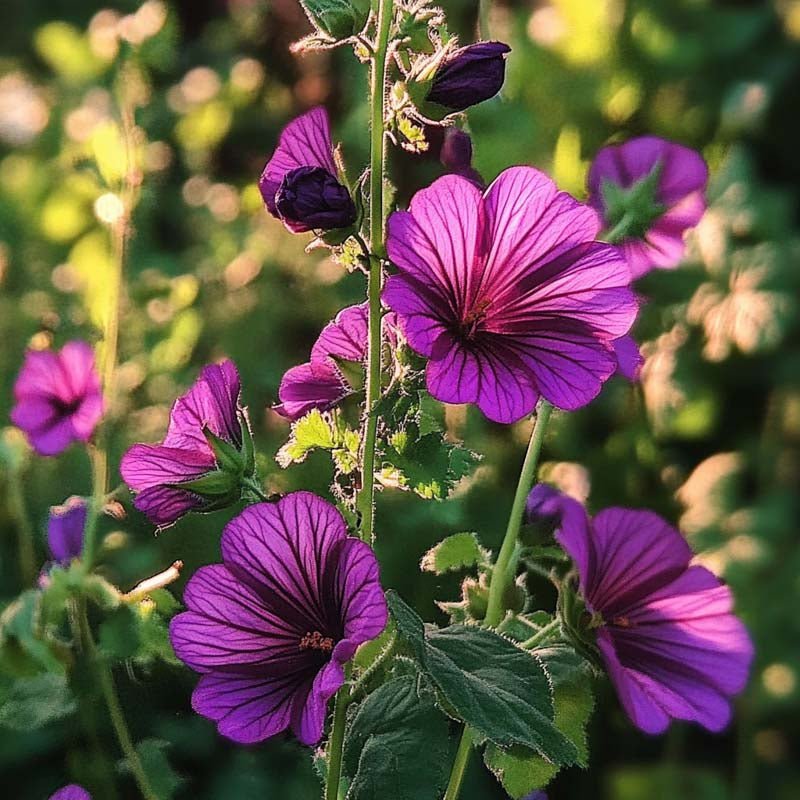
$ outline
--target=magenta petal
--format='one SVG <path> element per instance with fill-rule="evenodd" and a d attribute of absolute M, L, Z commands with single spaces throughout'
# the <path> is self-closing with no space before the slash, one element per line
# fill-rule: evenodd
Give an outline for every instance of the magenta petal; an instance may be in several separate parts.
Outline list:
<path fill-rule="evenodd" d="M 190 511 L 201 510 L 206 503 L 200 496 L 188 491 L 167 486 L 154 486 L 137 492 L 134 502 L 135 508 L 145 515 L 151 523 L 160 528 L 164 528 L 173 524 L 185 514 Z"/>
<path fill-rule="evenodd" d="M 82 498 L 72 497 L 64 505 L 51 507 L 48 525 L 48 544 L 51 554 L 56 561 L 63 564 L 81 556 L 83 548 L 84 533 L 88 510 L 86 503 Z"/>
<path fill-rule="evenodd" d="M 322 737 L 329 701 L 344 683 L 345 679 L 344 670 L 340 662 L 333 660 L 325 665 L 315 677 L 307 696 L 298 695 L 292 712 L 291 728 L 299 740 L 304 744 L 311 746 L 316 745 Z"/>
<path fill-rule="evenodd" d="M 311 353 L 311 362 L 323 360 L 327 357 L 333 357 L 356 362 L 360 362 L 366 357 L 368 333 L 368 305 L 364 303 L 359 305 L 351 306 L 340 311 L 332 322 L 325 326 L 313 347 Z"/>
<path fill-rule="evenodd" d="M 136 444 L 125 453 L 120 465 L 120 472 L 123 478 L 133 490 L 139 491 L 164 484 L 177 484 L 199 478 L 215 468 L 215 461 L 208 448 L 200 451 L 158 445 Z"/>
<path fill-rule="evenodd" d="M 275 197 L 285 176 L 293 170 L 303 167 L 320 167 L 335 176 L 337 172 L 332 152 L 333 148 L 327 111 L 322 107 L 316 107 L 298 117 L 286 126 L 280 136 L 278 145 L 272 157 L 266 165 L 259 182 L 259 187 L 265 203 L 272 214 L 278 216 Z"/>
<path fill-rule="evenodd" d="M 290 724 L 293 706 L 298 700 L 302 702 L 308 689 L 305 680 L 298 680 L 297 675 L 277 676 L 242 675 L 222 673 L 211 673 L 202 676 L 192 695 L 192 707 L 198 713 L 215 721 L 221 734 L 240 744 L 251 744 L 260 742 L 287 729 Z"/>
<path fill-rule="evenodd" d="M 617 360 L 617 372 L 631 382 L 638 381 L 644 359 L 634 339 L 630 336 L 625 336 L 613 341 L 614 352 Z"/>
<path fill-rule="evenodd" d="M 92 800 L 91 796 L 87 790 L 76 784 L 70 784 L 58 790 L 51 796 L 49 800 Z"/>
<path fill-rule="evenodd" d="M 274 407 L 275 411 L 285 418 L 292 420 L 299 419 L 313 409 L 324 411 L 332 409 L 353 391 L 333 362 L 329 359 L 323 361 L 311 362 L 291 368 L 283 376 L 279 390 L 280 404 Z"/>

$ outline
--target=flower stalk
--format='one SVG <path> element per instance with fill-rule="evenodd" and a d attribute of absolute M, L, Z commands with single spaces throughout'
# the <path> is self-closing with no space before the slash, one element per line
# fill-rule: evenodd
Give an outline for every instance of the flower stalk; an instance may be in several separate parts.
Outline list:
<path fill-rule="evenodd" d="M 473 735 L 469 727 L 465 726 L 457 750 L 447 788 L 444 796 L 444 800 L 457 800 L 469 760 L 473 743 Z"/>
<path fill-rule="evenodd" d="M 376 410 L 381 388 L 381 343 L 382 327 L 381 300 L 385 221 L 384 208 L 385 130 L 386 75 L 393 6 L 391 0 L 374 0 L 377 7 L 377 39 L 372 61 L 371 94 L 370 223 L 370 258 L 368 284 L 369 324 L 365 424 L 362 464 L 361 487 L 357 501 L 357 508 L 361 515 L 361 536 L 364 541 L 372 542 L 374 526 L 375 458 L 378 420 Z"/>

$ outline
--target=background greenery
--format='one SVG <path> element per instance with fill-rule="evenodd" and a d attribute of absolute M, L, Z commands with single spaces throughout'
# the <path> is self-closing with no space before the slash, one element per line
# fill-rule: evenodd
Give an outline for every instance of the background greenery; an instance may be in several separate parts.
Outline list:
<path fill-rule="evenodd" d="M 591 408 L 555 419 L 544 451 L 549 478 L 587 493 L 593 509 L 613 504 L 652 507 L 679 524 L 703 560 L 729 580 L 757 644 L 757 663 L 731 729 L 717 737 L 679 724 L 665 738 L 647 738 L 633 730 L 604 686 L 591 728 L 591 768 L 562 773 L 552 785 L 551 798 L 750 800 L 800 797 L 798 699 L 800 559 L 797 536 L 800 441 L 800 354 L 796 313 L 800 275 L 797 198 L 800 188 L 800 2 L 796 0 L 546 0 L 487 3 L 491 35 L 513 45 L 504 96 L 469 113 L 478 169 L 489 180 L 510 163 L 531 163 L 550 171 L 562 187 L 582 196 L 587 162 L 608 137 L 653 132 L 701 148 L 712 169 L 711 208 L 693 237 L 686 265 L 642 280 L 643 313 L 635 331 L 648 357 L 640 387 L 613 381 Z M 293 57 L 288 47 L 309 29 L 296 0 L 196 0 L 100 3 L 95 0 L 3 0 L 0 54 L 0 425 L 7 424 L 12 385 L 25 348 L 87 335 L 102 318 L 110 252 L 98 198 L 119 178 L 113 91 L 121 55 L 136 47 L 125 90 L 135 106 L 144 179 L 128 266 L 113 454 L 114 462 L 130 442 L 160 439 L 172 401 L 206 361 L 228 355 L 238 363 L 270 490 L 310 488 L 325 494 L 332 474 L 324 453 L 283 473 L 271 458 L 289 431 L 270 409 L 284 369 L 305 359 L 319 328 L 342 306 L 361 299 L 364 281 L 283 231 L 263 210 L 255 183 L 284 123 L 301 109 L 323 102 L 331 111 L 352 173 L 362 168 L 367 154 L 364 70 L 346 50 Z M 136 738 L 157 737 L 183 782 L 178 798 L 312 798 L 317 790 L 308 752 L 287 738 L 256 748 L 234 748 L 188 708 L 194 674 L 174 664 L 132 662 L 117 678 Z M 439 505 L 390 489 L 380 495 L 377 527 L 384 579 L 430 619 L 437 600 L 456 598 L 459 578 L 416 574 L 419 557 L 445 534 L 474 529 L 486 544 L 499 545 L 528 429 L 489 425 L 475 409 L 451 408 L 446 415 L 450 432 L 487 456 L 475 474 Z M 86 456 L 78 447 L 50 461 L 28 458 L 14 430 L 4 430 L 0 450 L 0 566 L 0 608 L 24 589 L 12 500 L 16 475 L 35 526 L 35 564 L 45 561 L 44 531 L 48 506 L 89 490 Z M 0 771 L 8 797 L 41 800 L 70 778 L 94 786 L 102 767 L 71 715 L 36 729 L 12 730 L 0 722 Z M 218 537 L 227 513 L 189 517 L 158 537 L 135 511 L 123 522 L 106 521 L 105 572 L 123 589 L 181 557 L 188 577 L 198 565 L 218 560 Z M 435 132 L 428 154 L 391 156 L 400 202 L 440 173 Z M 451 25 L 467 41 L 475 34 L 477 2 L 445 2 Z M 475 758 L 464 800 L 504 796 Z M 99 751 L 116 760 L 114 737 L 98 709 Z M 531 591 L 544 606 L 554 602 L 546 582 L 531 581 Z"/>

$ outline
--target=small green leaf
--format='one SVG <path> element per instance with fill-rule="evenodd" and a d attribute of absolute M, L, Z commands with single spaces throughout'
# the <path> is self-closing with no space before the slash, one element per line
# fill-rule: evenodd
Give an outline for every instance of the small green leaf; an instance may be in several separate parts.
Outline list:
<path fill-rule="evenodd" d="M 103 653 L 113 658 L 123 660 L 133 657 L 140 645 L 139 622 L 136 612 L 127 606 L 121 606 L 110 614 L 99 626 L 99 644 Z"/>
<path fill-rule="evenodd" d="M 219 470 L 215 470 L 195 479 L 175 484 L 175 487 L 202 495 L 206 497 L 225 497 L 236 494 L 240 484 L 238 477 L 230 472 Z"/>
<path fill-rule="evenodd" d="M 34 588 L 24 592 L 7 606 L 0 615 L 0 664 L 10 672 L 23 675 L 30 675 L 42 670 L 55 673 L 65 673 L 65 655 L 63 646 L 48 637 L 41 623 L 41 611 L 42 593 Z"/>
<path fill-rule="evenodd" d="M 0 689 L 0 726 L 19 731 L 27 731 L 41 727 L 70 715 L 75 711 L 76 703 L 71 693 L 65 676 L 60 674 L 45 673 L 31 677 L 15 679 L 6 690 Z"/>
<path fill-rule="evenodd" d="M 291 464 L 304 461 L 310 451 L 316 448 L 331 450 L 338 444 L 335 432 L 329 420 L 317 409 L 314 409 L 305 416 L 293 423 L 289 440 L 281 448 L 276 455 L 276 459 L 281 467 L 285 468 Z"/>
<path fill-rule="evenodd" d="M 366 23 L 370 8 L 368 0 L 299 0 L 310 22 L 316 27 L 319 32 L 333 40 L 341 40 L 360 32 Z"/>
<path fill-rule="evenodd" d="M 169 763 L 165 751 L 169 746 L 169 742 L 152 738 L 143 740 L 136 745 L 136 750 L 143 769 L 152 788 L 153 794 L 161 800 L 172 800 L 175 796 L 177 791 L 185 780 L 175 772 Z M 130 771 L 130 767 L 127 760 L 123 760 L 121 765 L 123 770 Z"/>
<path fill-rule="evenodd" d="M 394 590 L 390 590 L 386 592 L 387 603 L 392 617 L 395 621 L 399 635 L 410 645 L 415 655 L 419 658 L 423 657 L 425 644 L 424 639 L 424 624 L 422 620 L 411 607 L 406 604 Z"/>
<path fill-rule="evenodd" d="M 477 535 L 471 532 L 463 532 L 449 536 L 430 549 L 423 557 L 420 565 L 422 570 L 440 575 L 446 572 L 458 570 L 474 566 L 485 561 L 488 555 L 478 542 Z"/>
<path fill-rule="evenodd" d="M 220 470 L 235 475 L 242 475 L 244 468 L 244 457 L 234 445 L 216 435 L 207 427 L 203 427 L 203 434 L 213 453 L 217 464 Z"/>
<path fill-rule="evenodd" d="M 412 676 L 403 676 L 389 681 L 370 694 L 359 706 L 348 727 L 344 757 L 344 771 L 351 779 L 347 800 L 384 800 L 389 797 L 395 800 L 437 800 L 443 792 L 448 777 L 451 760 L 451 744 L 447 719 L 436 707 L 431 694 L 418 692 L 418 679 Z"/>

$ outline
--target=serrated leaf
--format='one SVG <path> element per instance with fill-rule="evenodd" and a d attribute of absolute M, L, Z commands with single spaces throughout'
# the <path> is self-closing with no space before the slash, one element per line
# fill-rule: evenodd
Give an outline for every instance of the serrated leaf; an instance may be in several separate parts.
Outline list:
<path fill-rule="evenodd" d="M 399 633 L 411 647 L 421 668 L 438 690 L 447 708 L 476 731 L 479 736 L 502 747 L 522 744 L 541 754 L 549 761 L 563 765 L 576 763 L 580 755 L 576 746 L 553 723 L 554 711 L 549 680 L 544 668 L 535 657 L 493 632 L 482 628 L 458 625 L 427 633 L 419 616 L 394 592 L 387 592 L 387 601 Z"/>
<path fill-rule="evenodd" d="M 333 428 L 329 420 L 324 417 L 318 409 L 314 409 L 306 415 L 292 424 L 290 438 L 278 451 L 276 458 L 281 467 L 286 467 L 293 463 L 298 463 L 304 461 L 310 451 L 317 448 L 330 450 L 336 446 L 338 442 Z"/>
<path fill-rule="evenodd" d="M 169 746 L 169 742 L 162 740 L 152 738 L 143 740 L 136 745 L 136 750 L 143 769 L 154 794 L 160 800 L 172 800 L 180 786 L 184 783 L 184 779 L 175 772 L 168 761 L 165 751 Z M 124 759 L 121 764 L 123 770 L 130 771 L 130 764 Z"/>
<path fill-rule="evenodd" d="M 476 534 L 472 532 L 461 532 L 447 537 L 425 553 L 421 561 L 421 569 L 439 575 L 449 571 L 459 570 L 476 565 L 486 560 L 486 553 L 480 545 Z"/>
<path fill-rule="evenodd" d="M 448 778 L 451 760 L 451 744 L 447 719 L 437 708 L 430 693 L 419 694 L 417 677 L 403 676 L 389 681 L 370 694 L 359 706 L 349 725 L 344 756 L 344 771 L 351 779 L 347 800 L 384 800 L 388 797 L 398 800 L 435 800 L 441 796 Z"/>
<path fill-rule="evenodd" d="M 557 646 L 536 651 L 544 661 L 552 680 L 556 726 L 576 747 L 578 754 L 578 765 L 585 766 L 588 759 L 586 736 L 586 726 L 593 710 L 594 700 L 591 687 L 589 665 L 569 647 Z M 558 772 L 560 766 L 547 761 L 530 749 L 518 746 L 503 750 L 490 744 L 484 752 L 484 761 L 512 798 L 518 799 L 546 786 Z"/>
<path fill-rule="evenodd" d="M 44 673 L 36 676 L 15 679 L 6 691 L 0 690 L 0 726 L 18 731 L 27 731 L 39 728 L 70 715 L 75 711 L 76 704 L 65 676 L 61 674 Z"/>

